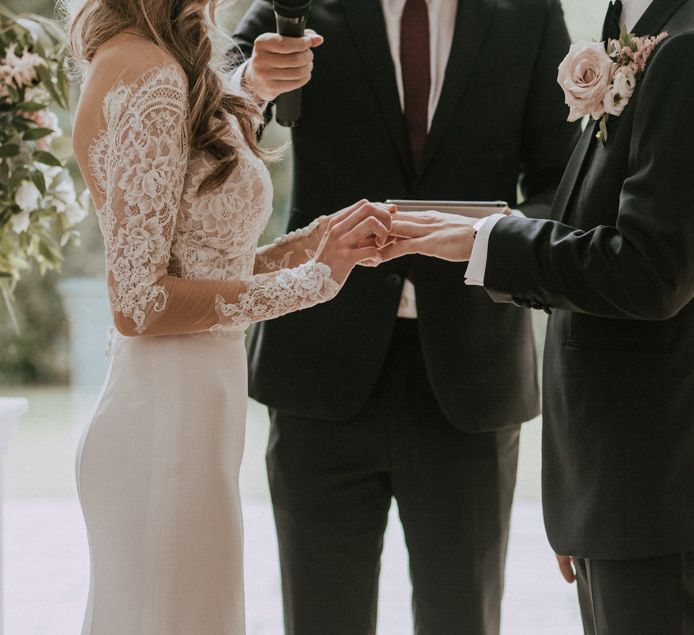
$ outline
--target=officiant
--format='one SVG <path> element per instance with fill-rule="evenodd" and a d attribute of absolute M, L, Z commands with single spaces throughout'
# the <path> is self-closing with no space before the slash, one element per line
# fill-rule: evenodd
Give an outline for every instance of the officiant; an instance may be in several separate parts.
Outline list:
<path fill-rule="evenodd" d="M 539 414 L 537 370 L 529 311 L 493 303 L 482 289 L 465 286 L 465 265 L 415 256 L 354 272 L 340 296 L 327 304 L 266 323 L 256 331 L 250 353 L 250 395 L 269 407 L 272 424 L 267 462 L 280 549 L 286 635 L 371 635 L 375 634 L 380 556 L 391 501 L 397 501 L 410 559 L 415 624 L 418 635 L 497 635 L 512 498 L 515 486 L 520 425 Z M 309 25 L 326 39 L 314 52 L 312 80 L 304 87 L 301 120 L 292 133 L 295 172 L 289 230 L 304 226 L 320 215 L 359 199 L 504 200 L 530 217 L 546 217 L 578 130 L 566 122 L 566 111 L 556 79 L 558 65 L 570 44 L 559 0 L 314 0 Z M 262 101 L 275 96 L 263 94 L 273 70 L 293 62 L 268 46 L 276 24 L 271 0 L 256 0 L 234 35 L 249 60 L 243 70 L 248 88 Z"/>

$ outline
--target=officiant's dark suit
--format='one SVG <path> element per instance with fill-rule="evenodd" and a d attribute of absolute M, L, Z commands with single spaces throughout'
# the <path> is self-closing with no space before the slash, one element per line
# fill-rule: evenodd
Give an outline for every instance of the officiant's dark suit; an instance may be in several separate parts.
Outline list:
<path fill-rule="evenodd" d="M 694 0 L 654 0 L 634 29 L 637 35 L 670 34 L 654 52 L 633 97 L 620 117 L 610 117 L 606 144 L 596 140 L 597 124 L 590 124 L 579 142 L 557 194 L 553 210 L 556 221 L 500 220 L 491 233 L 484 285 L 497 300 L 513 298 L 517 304 L 552 307 L 545 353 L 543 479 L 545 518 L 549 538 L 557 553 L 577 556 L 587 633 L 656 635 L 694 633 Z"/>
<path fill-rule="evenodd" d="M 493 303 L 483 290 L 464 286 L 465 266 L 417 256 L 372 269 L 357 267 L 336 301 L 264 324 L 256 331 L 250 353 L 250 395 L 270 407 L 272 428 L 267 460 L 280 547 L 287 635 L 367 635 L 375 632 L 380 551 L 392 497 L 397 500 L 410 556 L 415 621 L 419 635 L 497 634 L 510 511 L 516 475 L 519 425 L 539 414 L 535 353 L 529 312 Z M 312 80 L 304 90 L 301 124 L 293 131 L 294 181 L 289 230 L 304 226 L 318 216 L 364 198 L 383 201 L 387 198 L 505 200 L 515 207 L 518 183 L 527 199 L 520 207 L 528 216 L 545 217 L 572 148 L 577 129 L 567 123 L 562 94 L 556 83 L 557 67 L 570 44 L 559 0 L 460 0 L 441 97 L 417 168 L 410 147 L 380 0 L 314 0 L 309 25 L 326 38 L 316 53 Z M 250 55 L 255 37 L 276 28 L 270 0 L 255 2 L 234 34 L 244 53 Z M 396 318 L 405 277 L 415 284 L 418 319 Z"/>

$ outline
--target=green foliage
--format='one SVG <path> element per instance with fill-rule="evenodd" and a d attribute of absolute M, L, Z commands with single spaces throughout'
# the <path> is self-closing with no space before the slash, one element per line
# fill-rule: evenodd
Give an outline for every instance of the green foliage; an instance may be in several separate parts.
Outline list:
<path fill-rule="evenodd" d="M 0 385 L 67 382 L 68 378 L 67 334 L 67 324 L 60 299 L 55 288 L 56 274 L 42 276 L 37 272 L 30 272 L 16 291 L 16 311 L 20 329 L 19 335 L 13 329 L 7 315 L 5 306 L 0 302 Z"/>
<path fill-rule="evenodd" d="M 50 272 L 43 278 L 36 271 L 22 277 L 15 291 L 15 306 L 21 334 L 16 334 L 10 324 L 8 312 L 0 299 L 0 384 L 64 382 L 68 379 L 67 336 L 67 321 L 59 295 L 55 288 L 58 276 Z M 62 276 L 102 276 L 104 271 L 103 244 L 95 213 L 90 213 L 80 225 L 80 241 L 66 246 L 62 251 Z M 261 242 L 271 240 L 283 231 L 288 206 L 291 181 L 291 162 L 288 153 L 284 160 L 269 165 L 275 187 L 275 213 Z M 30 11 L 48 17 L 55 16 L 55 2 L 51 0 L 4 0 L 1 5 L 12 11 Z M 239 0 L 226 3 L 218 21 L 227 33 L 232 33 L 235 25 L 250 4 L 252 0 Z M 84 190 L 83 182 L 73 159 L 69 157 L 69 148 L 60 148 L 55 140 L 52 145 L 56 155 L 67 167 L 79 191 Z M 273 125 L 266 132 L 264 140 L 267 145 L 275 147 L 286 143 L 288 135 L 286 130 Z M 70 134 L 70 117 L 68 113 L 58 113 L 61 129 Z M 43 108 L 43 104 L 30 102 L 23 105 L 24 112 L 36 112 Z M 77 88 L 73 87 L 71 101 L 73 109 L 78 96 Z M 12 155 L 14 148 L 4 149 Z M 41 183 L 32 181 L 40 189 Z"/>
<path fill-rule="evenodd" d="M 0 288 L 14 326 L 18 328 L 13 308 L 13 292 L 21 276 L 36 266 L 42 274 L 59 268 L 63 260 L 62 249 L 79 236 L 73 226 L 84 217 L 84 202 L 78 201 L 71 175 L 58 157 L 52 142 L 62 135 L 57 117 L 50 109 L 51 103 L 67 110 L 70 94 L 68 78 L 64 68 L 64 34 L 56 23 L 41 16 L 29 14 L 14 15 L 0 6 Z"/>

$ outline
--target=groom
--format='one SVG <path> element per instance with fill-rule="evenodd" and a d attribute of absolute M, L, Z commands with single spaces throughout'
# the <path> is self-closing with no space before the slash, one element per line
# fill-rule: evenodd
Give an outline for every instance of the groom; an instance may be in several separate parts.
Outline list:
<path fill-rule="evenodd" d="M 396 220 L 396 233 L 411 237 L 386 249 L 385 258 L 416 252 L 457 260 L 469 259 L 468 284 L 482 284 L 494 300 L 551 311 L 545 357 L 543 477 L 545 518 L 548 535 L 567 580 L 577 579 L 585 632 L 592 635 L 691 635 L 694 628 L 694 0 L 624 0 L 611 6 L 604 36 L 618 38 L 620 25 L 641 36 L 669 34 L 655 49 L 625 109 L 606 123 L 607 141 L 596 140 L 599 124 L 590 121 L 572 157 L 553 206 L 553 221 L 497 216 L 476 224 L 476 230 L 460 218 L 424 214 Z"/>

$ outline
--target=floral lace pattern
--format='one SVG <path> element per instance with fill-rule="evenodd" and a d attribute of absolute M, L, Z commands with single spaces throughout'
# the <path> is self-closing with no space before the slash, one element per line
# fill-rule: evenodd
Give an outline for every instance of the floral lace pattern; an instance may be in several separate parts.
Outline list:
<path fill-rule="evenodd" d="M 177 194 L 182 186 L 187 161 L 186 116 L 186 84 L 177 67 L 172 65 L 155 69 L 145 76 L 139 88 L 119 84 L 106 94 L 104 101 L 105 130 L 90 147 L 89 162 L 96 184 L 104 198 L 99 215 L 100 227 L 104 237 L 107 267 L 112 280 L 110 298 L 113 309 L 134 321 L 138 332 L 144 331 L 147 315 L 164 309 L 167 297 L 165 287 L 151 283 L 162 273 L 166 273 L 169 260 L 169 244 L 173 234 L 178 206 Z M 125 214 L 116 212 L 122 207 L 126 208 Z"/>
<path fill-rule="evenodd" d="M 215 166 L 212 160 L 203 153 L 191 151 L 186 134 L 187 88 L 185 79 L 177 64 L 153 67 L 136 85 L 117 84 L 103 97 L 104 130 L 90 143 L 88 163 L 98 197 L 99 223 L 104 237 L 112 310 L 132 320 L 138 333 L 144 333 L 159 313 L 163 314 L 174 300 L 174 294 L 184 295 L 196 309 L 187 310 L 178 299 L 178 310 L 194 324 L 197 317 L 188 314 L 208 302 L 208 312 L 220 320 L 211 329 L 237 333 L 253 322 L 271 318 L 333 298 L 339 288 L 327 265 L 310 260 L 292 269 L 286 268 L 292 257 L 292 243 L 313 233 L 319 222 L 279 240 L 258 258 L 269 272 L 252 275 L 256 264 L 256 244 L 272 212 L 272 184 L 267 169 L 246 144 L 235 118 L 230 117 L 230 141 L 238 148 L 239 164 L 224 184 L 210 192 L 198 192 L 199 185 Z M 174 279 L 220 281 L 214 294 L 207 285 L 203 302 L 189 284 L 184 293 L 168 281 Z"/>
<path fill-rule="evenodd" d="M 253 322 L 281 315 L 288 312 L 294 306 L 301 305 L 305 308 L 330 300 L 339 292 L 340 285 L 331 278 L 331 269 L 325 264 L 312 260 L 293 269 L 284 269 L 276 274 L 265 274 L 257 275 L 246 281 L 248 285 L 246 292 L 242 294 L 236 303 L 226 304 L 223 297 L 217 296 L 216 307 L 220 320 L 220 325 L 230 324 L 232 330 L 238 330 L 247 321 Z"/>

